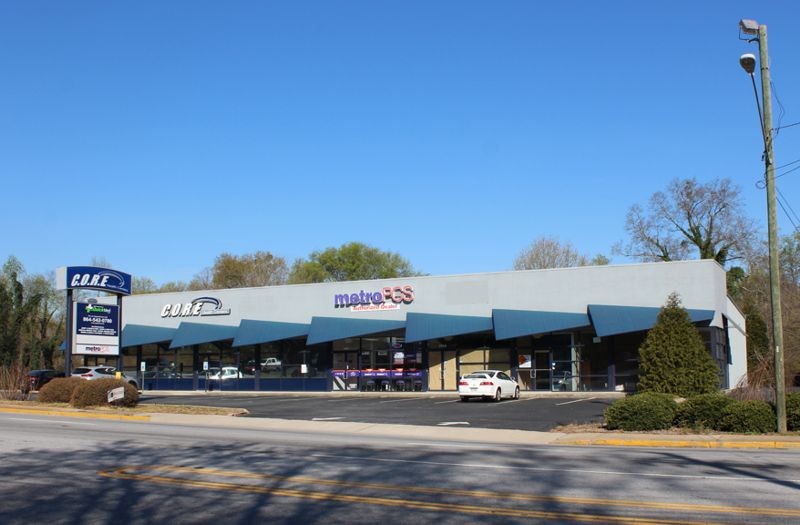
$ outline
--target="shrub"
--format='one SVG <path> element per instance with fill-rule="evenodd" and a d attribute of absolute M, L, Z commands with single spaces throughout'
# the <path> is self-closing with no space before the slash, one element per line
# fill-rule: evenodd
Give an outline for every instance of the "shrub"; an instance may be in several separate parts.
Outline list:
<path fill-rule="evenodd" d="M 796 392 L 786 395 L 786 401 L 787 430 L 791 431 L 800 431 L 800 392 Z"/>
<path fill-rule="evenodd" d="M 736 401 L 724 394 L 718 393 L 704 394 L 692 397 L 688 399 L 679 405 L 676 414 L 676 424 L 681 427 L 696 429 L 706 429 L 721 430 L 721 422 L 724 415 L 724 411 L 728 406 Z"/>
<path fill-rule="evenodd" d="M 758 400 L 747 400 L 745 401 L 736 401 L 725 408 L 723 417 L 721 423 L 721 429 L 730 432 L 754 434 L 768 433 L 776 431 L 776 416 L 771 404 Z"/>
<path fill-rule="evenodd" d="M 659 313 L 656 321 L 639 350 L 639 380 L 638 391 L 643 392 L 658 392 L 688 397 L 717 391 L 719 384 L 719 370 L 697 329 L 692 323 L 688 313 L 681 305 L 679 297 L 673 292 Z"/>
<path fill-rule="evenodd" d="M 0 367 L 0 399 L 18 399 L 21 390 L 24 396 L 28 393 L 24 387 L 27 374 L 27 370 L 19 364 L 15 365 L 4 366 Z"/>
<path fill-rule="evenodd" d="M 70 403 L 74 406 L 80 408 L 92 406 L 104 406 L 108 405 L 107 395 L 110 390 L 120 387 L 124 387 L 124 398 L 114 402 L 114 406 L 134 407 L 138 402 L 138 392 L 135 387 L 122 380 L 111 378 L 104 378 L 95 380 L 85 381 L 74 390 Z"/>
<path fill-rule="evenodd" d="M 612 430 L 617 429 L 628 431 L 644 431 L 666 429 L 671 428 L 676 414 L 677 405 L 672 396 L 665 394 L 648 392 L 637 394 L 617 401 L 605 410 L 604 414 L 607 428 Z"/>
<path fill-rule="evenodd" d="M 41 387 L 38 396 L 38 401 L 48 403 L 69 403 L 71 399 L 74 390 L 80 385 L 87 381 L 78 377 L 67 377 L 65 378 L 55 378 L 50 381 Z"/>

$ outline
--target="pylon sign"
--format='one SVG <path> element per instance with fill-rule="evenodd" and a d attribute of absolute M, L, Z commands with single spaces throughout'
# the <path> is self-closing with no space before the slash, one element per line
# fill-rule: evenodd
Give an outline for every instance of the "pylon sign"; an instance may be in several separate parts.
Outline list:
<path fill-rule="evenodd" d="M 65 357 L 65 365 L 68 376 L 71 369 L 71 354 L 117 356 L 118 367 L 122 367 L 122 357 L 120 352 L 122 319 L 122 296 L 132 294 L 132 278 L 130 274 L 107 268 L 87 266 L 69 266 L 56 268 L 56 289 L 66 290 L 67 321 L 65 346 L 67 350 Z M 99 301 L 73 304 L 73 289 L 87 289 L 105 292 L 116 295 L 116 305 L 99 304 Z"/>

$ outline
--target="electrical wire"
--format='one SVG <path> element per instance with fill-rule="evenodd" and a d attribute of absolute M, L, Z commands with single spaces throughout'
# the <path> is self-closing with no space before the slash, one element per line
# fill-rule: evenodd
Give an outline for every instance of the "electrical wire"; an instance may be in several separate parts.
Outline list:
<path fill-rule="evenodd" d="M 774 178 L 777 179 L 796 171 L 800 170 L 800 165 L 793 168 L 778 174 L 774 175 Z M 766 186 L 766 175 L 765 173 L 763 179 L 757 180 L 755 184 L 756 188 L 760 189 L 764 189 Z M 800 162 L 800 159 L 789 163 L 775 168 L 776 171 L 783 168 L 787 167 Z"/>
<path fill-rule="evenodd" d="M 779 98 L 776 86 L 775 86 L 774 82 L 770 81 L 771 90 L 777 103 L 779 107 L 779 112 L 777 125 L 775 129 L 776 132 L 781 129 L 781 122 L 786 112 L 784 107 Z"/>
<path fill-rule="evenodd" d="M 775 169 L 777 170 L 800 162 L 800 159 L 796 159 L 798 160 L 795 160 L 786 164 L 780 166 L 776 166 Z"/>
<path fill-rule="evenodd" d="M 800 232 L 800 227 L 798 227 L 798 222 L 800 222 L 800 219 L 788 203 L 785 198 L 779 190 L 776 191 L 780 196 L 776 199 L 779 205 L 789 220 L 793 227 L 796 232 Z"/>
<path fill-rule="evenodd" d="M 780 126 L 776 128 L 774 128 L 774 131 L 778 132 L 779 131 L 782 129 L 784 129 L 800 125 L 800 122 L 794 122 L 796 123 L 786 125 L 784 126 Z"/>

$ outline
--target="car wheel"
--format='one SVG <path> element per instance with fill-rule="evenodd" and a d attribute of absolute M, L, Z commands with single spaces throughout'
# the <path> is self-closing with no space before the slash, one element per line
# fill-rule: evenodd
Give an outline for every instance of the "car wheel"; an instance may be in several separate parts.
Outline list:
<path fill-rule="evenodd" d="M 513 399 L 515 399 L 515 400 L 520 398 L 520 391 L 519 387 L 516 387 L 515 390 Z"/>
<path fill-rule="evenodd" d="M 460 401 L 465 402 L 469 401 L 469 397 L 467 396 L 460 396 Z"/>
<path fill-rule="evenodd" d="M 499 387 L 496 392 L 494 397 L 494 401 L 497 402 L 501 401 L 502 397 L 501 389 Z"/>

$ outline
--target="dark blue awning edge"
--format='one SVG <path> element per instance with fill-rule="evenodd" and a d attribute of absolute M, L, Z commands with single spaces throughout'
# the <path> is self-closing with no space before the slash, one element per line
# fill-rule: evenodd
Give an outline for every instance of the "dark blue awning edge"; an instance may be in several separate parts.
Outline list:
<path fill-rule="evenodd" d="M 241 321 L 232 345 L 234 347 L 238 347 L 259 344 L 264 344 L 276 341 L 301 337 L 305 337 L 309 334 L 310 324 L 302 323 L 293 323 L 272 321 L 252 320 L 245 319 Z"/>
<path fill-rule="evenodd" d="M 169 347 L 171 349 L 206 343 L 210 343 L 234 339 L 239 326 L 185 322 L 181 322 L 173 337 Z"/>
<path fill-rule="evenodd" d="M 467 316 L 421 313 L 408 313 L 406 317 L 406 328 L 405 341 L 409 343 L 452 336 L 491 331 L 493 328 L 492 317 Z"/>
<path fill-rule="evenodd" d="M 122 329 L 120 347 L 128 347 L 144 345 L 171 341 L 177 329 L 147 325 L 127 324 Z"/>
<path fill-rule="evenodd" d="M 401 320 L 359 319 L 327 317 L 312 317 L 312 319 L 308 334 L 307 345 L 320 344 L 347 338 L 364 336 L 401 329 L 405 328 L 406 322 Z"/>
<path fill-rule="evenodd" d="M 661 310 L 661 307 L 650 307 L 615 305 L 596 305 L 588 305 L 589 316 L 596 334 L 600 337 L 648 330 L 653 327 Z M 686 309 L 691 321 L 696 324 L 711 322 L 715 315 L 715 310 L 697 309 Z"/>
<path fill-rule="evenodd" d="M 495 309 L 492 312 L 496 340 L 502 340 L 520 337 L 573 329 L 591 326 L 589 316 L 585 313 L 546 311 Z"/>

